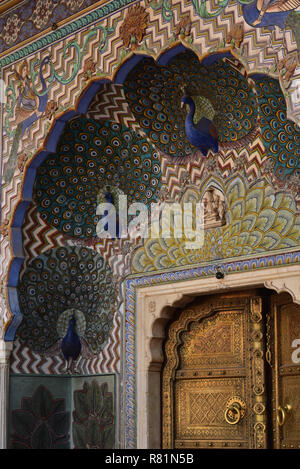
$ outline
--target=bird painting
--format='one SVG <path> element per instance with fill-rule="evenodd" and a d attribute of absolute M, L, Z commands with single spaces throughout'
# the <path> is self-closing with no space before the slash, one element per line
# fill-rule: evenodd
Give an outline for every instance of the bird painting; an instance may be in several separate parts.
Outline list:
<path fill-rule="evenodd" d="M 76 331 L 75 326 L 76 328 L 76 320 L 74 315 L 72 315 L 69 321 L 69 325 L 65 336 L 62 340 L 61 345 L 61 350 L 64 357 L 67 363 L 66 371 L 71 373 L 72 366 L 79 356 L 81 351 L 81 342 L 79 336 Z M 72 371 L 76 371 L 75 369 Z"/>
<path fill-rule="evenodd" d="M 104 192 L 104 197 L 107 203 L 112 205 L 116 208 L 115 221 L 113 218 L 112 222 L 113 232 L 111 233 L 110 234 L 113 240 L 115 239 L 115 235 L 119 240 L 121 236 L 120 224 L 119 223 L 119 218 L 115 202 L 115 200 L 114 196 L 108 187 Z M 104 214 L 107 218 L 108 217 L 113 215 L 109 214 L 109 209 L 107 212 L 106 210 Z M 103 229 L 108 230 L 108 223 L 107 223 Z"/>
<path fill-rule="evenodd" d="M 255 0 L 254 2 L 247 4 L 242 5 L 243 16 L 247 23 L 255 27 L 259 27 L 266 26 L 274 27 L 276 25 L 283 29 L 285 28 L 285 23 L 286 19 L 290 12 L 299 8 L 300 4 L 300 0 Z"/>
<path fill-rule="evenodd" d="M 190 96 L 184 95 L 181 99 L 182 105 L 187 104 L 189 107 L 189 112 L 186 117 L 185 122 L 185 128 L 186 136 L 188 140 L 192 145 L 201 150 L 204 156 L 207 156 L 208 151 L 211 149 L 214 153 L 218 152 L 217 130 L 211 120 L 204 117 L 202 117 L 195 125 L 194 121 L 195 109 L 196 109 L 195 104 L 193 100 Z"/>
<path fill-rule="evenodd" d="M 160 155 L 173 164 L 185 164 L 192 160 L 197 160 L 200 150 L 203 155 L 207 155 L 209 151 L 216 153 L 223 149 L 243 146 L 253 140 L 257 132 L 257 106 L 255 94 L 248 82 L 247 77 L 240 73 L 229 58 L 216 55 L 210 62 L 204 61 L 200 62 L 197 56 L 191 51 L 184 51 L 173 58 L 164 66 L 149 58 L 142 59 L 128 74 L 124 82 L 123 87 L 128 106 L 140 129 Z M 187 116 L 182 108 L 182 104 L 189 104 L 189 112 Z"/>

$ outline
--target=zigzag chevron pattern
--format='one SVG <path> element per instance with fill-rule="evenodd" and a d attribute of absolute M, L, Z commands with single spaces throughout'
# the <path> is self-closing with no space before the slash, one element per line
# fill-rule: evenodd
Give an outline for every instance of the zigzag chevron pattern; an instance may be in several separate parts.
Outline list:
<path fill-rule="evenodd" d="M 86 114 L 87 118 L 91 118 L 97 120 L 108 120 L 119 123 L 138 132 L 139 131 L 139 127 L 135 120 L 135 119 L 130 110 L 126 100 L 122 85 L 105 83 L 102 88 L 95 96 L 92 101 Z"/>
<path fill-rule="evenodd" d="M 250 182 L 254 181 L 258 176 L 265 153 L 263 142 L 259 134 L 254 141 L 249 146 L 249 148 L 246 147 L 239 151 L 235 149 L 224 151 L 219 151 L 217 158 L 218 166 L 218 170 L 222 173 L 222 178 L 226 178 L 234 169 L 237 161 L 238 161 L 242 155 L 245 159 L 247 180 Z M 203 158 L 200 152 L 198 153 L 198 157 L 188 163 L 187 166 L 179 165 L 172 165 L 167 158 L 162 157 L 161 161 L 162 181 L 163 185 L 168 187 L 169 194 L 170 198 L 174 198 L 180 191 L 181 187 L 181 183 L 180 179 L 186 171 L 190 174 L 190 179 L 191 183 L 196 184 L 201 181 L 204 172 L 206 168 L 207 158 Z"/>
<path fill-rule="evenodd" d="M 40 216 L 35 204 L 33 202 L 27 213 L 24 221 L 23 234 L 23 238 L 24 260 L 20 274 L 21 277 L 26 268 L 29 261 L 35 257 L 48 250 L 56 247 L 64 245 L 63 239 L 63 235 L 54 228 L 45 223 Z"/>

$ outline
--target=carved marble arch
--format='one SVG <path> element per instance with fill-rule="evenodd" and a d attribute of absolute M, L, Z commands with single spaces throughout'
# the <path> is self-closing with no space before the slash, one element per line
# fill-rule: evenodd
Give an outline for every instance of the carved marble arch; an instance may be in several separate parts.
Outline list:
<path fill-rule="evenodd" d="M 164 359 L 163 344 L 166 339 L 166 328 L 183 308 L 188 308 L 195 298 L 204 295 L 212 295 L 226 291 L 237 291 L 250 288 L 266 288 L 278 292 L 289 292 L 295 304 L 300 304 L 299 265 L 291 265 L 284 267 L 272 267 L 253 271 L 233 272 L 227 275 L 226 267 L 224 264 L 225 276 L 222 280 L 216 279 L 215 275 L 183 281 L 176 281 L 150 286 L 144 286 L 137 289 L 136 306 L 136 373 L 137 379 L 136 388 L 140 391 L 136 394 L 137 424 L 137 444 L 139 448 L 161 448 L 161 433 L 161 372 Z"/>

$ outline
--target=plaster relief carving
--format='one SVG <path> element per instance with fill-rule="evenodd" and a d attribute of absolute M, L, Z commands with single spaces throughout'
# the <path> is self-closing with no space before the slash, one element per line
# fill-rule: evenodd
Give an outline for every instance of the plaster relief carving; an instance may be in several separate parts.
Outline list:
<path fill-rule="evenodd" d="M 226 224 L 225 215 L 225 201 L 224 194 L 220 190 L 213 187 L 209 187 L 206 191 L 202 200 L 204 207 L 204 228 L 213 228 L 225 225 Z"/>
<path fill-rule="evenodd" d="M 299 276 L 300 275 L 288 278 L 280 278 L 267 281 L 264 282 L 264 285 L 268 288 L 275 290 L 278 293 L 286 292 L 290 294 L 293 298 L 293 302 L 300 304 L 300 289 Z"/>

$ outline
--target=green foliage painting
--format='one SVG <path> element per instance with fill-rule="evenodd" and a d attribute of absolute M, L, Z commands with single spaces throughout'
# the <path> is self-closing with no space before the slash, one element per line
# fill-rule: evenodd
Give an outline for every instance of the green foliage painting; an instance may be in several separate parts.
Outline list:
<path fill-rule="evenodd" d="M 13 375 L 10 381 L 10 390 L 9 449 L 114 449 L 115 439 L 114 376 L 108 375 L 79 376 L 75 377 L 65 376 L 41 376 L 29 377 Z"/>
<path fill-rule="evenodd" d="M 113 405 L 113 397 L 111 392 L 108 392 L 108 387 L 107 382 L 99 385 L 94 379 L 91 384 L 85 382 L 82 389 L 74 392 L 74 405 L 75 409 L 73 413 L 73 435 L 74 447 L 78 449 L 110 449 L 114 447 L 114 428 Z"/>
<path fill-rule="evenodd" d="M 70 446 L 69 436 L 70 418 L 70 413 L 65 411 L 65 399 L 54 399 L 50 391 L 42 385 L 39 385 L 31 397 L 24 397 L 21 402 L 21 408 L 13 411 L 12 418 L 13 433 L 11 439 L 11 449 L 68 449 Z"/>

